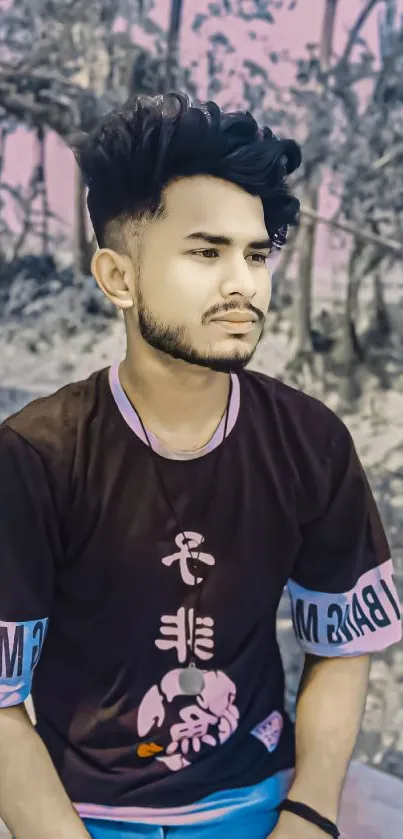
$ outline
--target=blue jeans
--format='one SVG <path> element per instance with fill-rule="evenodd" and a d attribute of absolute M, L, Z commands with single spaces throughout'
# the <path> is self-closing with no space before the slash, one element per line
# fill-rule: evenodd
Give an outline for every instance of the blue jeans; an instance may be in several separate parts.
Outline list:
<path fill-rule="evenodd" d="M 259 811 L 235 814 L 231 817 L 227 817 L 203 824 L 171 827 L 163 827 L 152 825 L 128 824 L 124 822 L 116 822 L 94 819 L 83 819 L 92 839 L 267 839 L 277 823 L 278 815 L 274 811 Z"/>
<path fill-rule="evenodd" d="M 182 817 L 182 825 L 173 825 L 173 818 L 164 818 L 163 811 L 155 816 L 156 825 L 131 821 L 113 820 L 112 814 L 109 818 L 94 818 L 91 813 L 82 814 L 82 818 L 92 839 L 267 839 L 274 829 L 278 820 L 277 807 L 286 795 L 291 784 L 292 770 L 287 770 L 252 787 L 220 791 L 195 803 L 192 808 L 192 816 L 188 814 L 188 819 Z"/>

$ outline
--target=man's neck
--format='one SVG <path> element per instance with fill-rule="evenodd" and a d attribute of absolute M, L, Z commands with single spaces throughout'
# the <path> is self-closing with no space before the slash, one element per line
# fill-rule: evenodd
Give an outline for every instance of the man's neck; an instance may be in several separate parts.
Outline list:
<path fill-rule="evenodd" d="M 140 365 L 134 364 L 128 354 L 120 365 L 119 372 L 120 382 L 129 400 L 141 418 L 147 431 L 151 432 L 170 449 L 180 451 L 195 451 L 208 443 L 224 415 L 228 401 L 230 381 L 230 376 L 168 357 L 158 358 L 161 352 L 156 357 L 149 359 L 148 363 Z"/>

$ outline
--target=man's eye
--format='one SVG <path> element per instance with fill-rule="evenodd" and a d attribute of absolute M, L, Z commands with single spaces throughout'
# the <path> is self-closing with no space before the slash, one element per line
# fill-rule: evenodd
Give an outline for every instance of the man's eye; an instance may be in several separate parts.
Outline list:
<path fill-rule="evenodd" d="M 269 257 L 269 254 L 263 254 L 255 253 L 250 255 L 253 257 L 253 261 L 258 261 L 256 262 L 264 264 Z"/>
<path fill-rule="evenodd" d="M 201 255 L 210 258 L 212 254 L 214 256 L 218 255 L 218 251 L 214 249 L 203 249 L 201 250 L 193 252 L 197 255 Z"/>

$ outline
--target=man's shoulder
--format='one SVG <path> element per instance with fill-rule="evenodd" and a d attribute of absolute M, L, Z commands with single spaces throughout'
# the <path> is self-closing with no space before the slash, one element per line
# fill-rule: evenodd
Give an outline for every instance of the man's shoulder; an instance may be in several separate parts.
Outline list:
<path fill-rule="evenodd" d="M 318 444 L 322 441 L 326 443 L 348 433 L 345 425 L 342 420 L 332 409 L 319 399 L 277 379 L 259 371 L 249 370 L 245 372 L 246 380 L 251 388 L 257 393 L 261 394 L 263 400 L 267 398 L 267 416 L 277 417 L 282 426 L 290 431 L 293 429 L 302 436 L 315 437 Z"/>
<path fill-rule="evenodd" d="M 34 399 L 17 412 L 5 419 L 0 426 L 0 434 L 6 435 L 11 430 L 15 439 L 19 439 L 22 445 L 28 445 L 35 449 L 40 456 L 46 460 L 51 459 L 58 453 L 63 453 L 67 456 L 74 449 L 79 427 L 91 416 L 97 401 L 97 393 L 100 378 L 108 372 L 104 369 L 96 371 L 85 379 L 71 382 L 61 387 L 48 395 Z"/>

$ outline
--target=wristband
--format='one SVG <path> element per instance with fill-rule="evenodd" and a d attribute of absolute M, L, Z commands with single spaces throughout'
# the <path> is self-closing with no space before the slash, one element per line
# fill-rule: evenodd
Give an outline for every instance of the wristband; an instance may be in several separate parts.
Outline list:
<path fill-rule="evenodd" d="M 337 825 L 326 818 L 320 815 L 317 811 L 305 804 L 288 799 L 285 799 L 277 809 L 279 812 L 284 811 L 290 812 L 317 826 L 334 839 L 339 839 L 340 835 Z"/>

